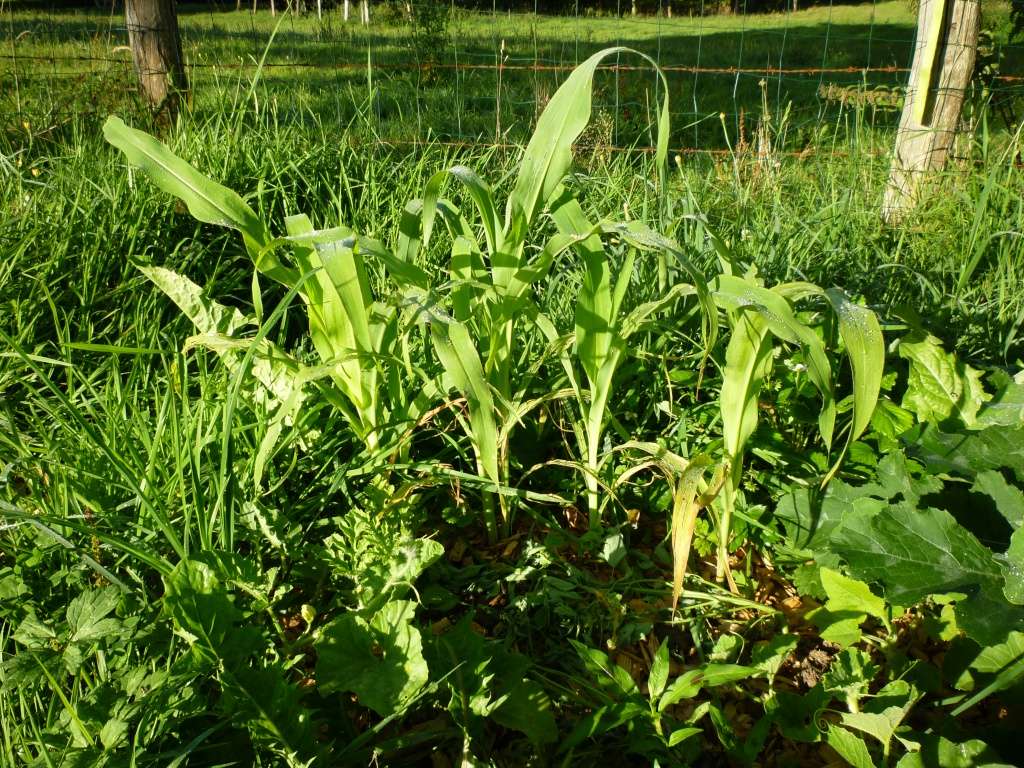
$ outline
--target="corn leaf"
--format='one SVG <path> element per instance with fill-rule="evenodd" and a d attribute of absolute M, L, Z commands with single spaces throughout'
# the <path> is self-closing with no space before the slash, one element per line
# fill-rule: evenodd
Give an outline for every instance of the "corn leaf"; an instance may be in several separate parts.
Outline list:
<path fill-rule="evenodd" d="M 236 193 L 204 176 L 188 163 L 178 157 L 159 141 L 146 133 L 130 128 L 119 118 L 112 116 L 104 124 L 103 133 L 108 142 L 123 152 L 130 163 L 140 169 L 162 190 L 182 200 L 196 219 L 203 222 L 237 229 L 241 232 L 248 251 L 260 269 L 274 279 L 289 285 L 298 281 L 298 275 L 280 263 L 266 248 L 272 240 L 267 228 L 248 204 Z"/>
<path fill-rule="evenodd" d="M 443 367 L 449 383 L 465 397 L 469 406 L 470 438 L 485 476 L 494 483 L 499 483 L 497 429 L 494 414 L 494 401 L 479 356 L 465 325 L 456 321 L 442 322 L 436 321 L 431 323 L 431 336 L 434 348 Z"/>
<path fill-rule="evenodd" d="M 763 380 L 770 367 L 771 353 L 767 322 L 760 315 L 744 313 L 737 317 L 726 351 L 726 364 L 720 394 L 720 405 L 723 422 L 724 445 L 728 459 L 733 462 L 734 472 L 739 472 L 744 446 L 756 427 L 758 416 L 758 398 Z"/>
<path fill-rule="evenodd" d="M 667 81 L 654 59 L 625 47 L 613 47 L 598 52 L 579 65 L 559 88 L 549 102 L 539 120 L 534 133 L 525 151 L 516 185 L 509 199 L 506 214 L 506 229 L 515 232 L 527 229 L 541 209 L 552 197 L 562 182 L 571 164 L 573 144 L 589 124 L 592 108 L 592 91 L 594 74 L 602 61 L 610 56 L 622 53 L 636 53 L 654 66 L 663 84 L 663 100 L 659 114 L 656 159 L 660 176 L 663 181 L 668 150 L 669 101 Z"/>
<path fill-rule="evenodd" d="M 714 291 L 716 299 L 725 308 L 737 314 L 751 310 L 761 315 L 772 334 L 787 342 L 800 345 L 806 353 L 808 375 L 821 394 L 823 402 L 818 421 L 821 434 L 826 446 L 831 446 L 836 415 L 832 381 L 831 366 L 822 343 L 813 330 L 797 319 L 788 301 L 779 293 L 762 287 L 749 280 L 728 275 L 721 275 L 715 280 Z"/>

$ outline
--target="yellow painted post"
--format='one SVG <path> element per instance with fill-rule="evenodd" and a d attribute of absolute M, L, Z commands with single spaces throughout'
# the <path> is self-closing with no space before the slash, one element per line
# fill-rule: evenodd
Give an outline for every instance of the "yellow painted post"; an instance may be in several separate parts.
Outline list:
<path fill-rule="evenodd" d="M 921 181 L 928 172 L 943 169 L 959 125 L 965 94 L 973 73 L 977 46 L 980 13 L 979 0 L 921 0 L 915 53 L 894 150 L 889 179 L 883 204 L 883 218 L 890 224 L 898 223 L 918 199 Z"/>

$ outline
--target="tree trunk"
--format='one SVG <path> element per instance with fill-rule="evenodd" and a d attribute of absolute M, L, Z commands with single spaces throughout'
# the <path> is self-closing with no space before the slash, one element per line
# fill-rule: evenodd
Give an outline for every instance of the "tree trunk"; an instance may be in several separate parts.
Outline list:
<path fill-rule="evenodd" d="M 188 84 L 185 72 L 174 0 L 125 0 L 126 23 L 135 69 L 139 79 L 143 95 L 156 114 L 159 121 L 174 122 L 179 111 L 182 97 L 187 97 Z"/>
<path fill-rule="evenodd" d="M 347 23 L 349 19 L 350 7 L 350 0 L 344 0 L 343 7 L 343 20 Z"/>
<path fill-rule="evenodd" d="M 369 0 L 362 0 L 361 7 L 362 23 L 367 26 L 369 25 L 370 19 Z"/>
<path fill-rule="evenodd" d="M 921 0 L 915 53 L 896 140 L 889 181 L 883 205 L 883 218 L 890 224 L 897 223 L 917 199 L 920 182 L 927 172 L 943 169 L 959 126 L 965 94 L 974 70 L 979 28 L 979 4 L 977 0 Z"/>

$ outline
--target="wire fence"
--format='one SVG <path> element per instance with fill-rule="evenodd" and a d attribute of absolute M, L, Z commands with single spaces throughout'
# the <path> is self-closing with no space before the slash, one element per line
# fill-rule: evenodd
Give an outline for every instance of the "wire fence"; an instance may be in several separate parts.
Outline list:
<path fill-rule="evenodd" d="M 369 24 L 355 8 L 346 22 L 342 6 L 303 13 L 211 5 L 179 7 L 179 20 L 195 118 L 238 108 L 243 101 L 283 122 L 331 127 L 344 134 L 394 144 L 433 142 L 451 146 L 513 146 L 523 141 L 560 81 L 583 59 L 606 46 L 629 47 L 647 55 L 666 75 L 670 99 L 674 150 L 681 154 L 733 152 L 747 146 L 800 157 L 884 146 L 895 130 L 914 48 L 916 13 L 907 0 L 879 0 L 852 5 L 827 4 L 760 14 L 746 13 L 746 0 L 731 14 L 698 0 L 687 15 L 670 16 L 663 2 L 655 15 L 632 15 L 629 1 L 604 2 L 605 14 L 590 13 L 577 2 L 569 14 L 526 13 L 494 0 L 489 11 L 469 10 L 451 4 L 441 24 L 422 24 L 410 2 L 371 3 Z M 8 133 L 43 131 L 89 116 L 124 111 L 139 101 L 122 8 L 63 9 L 38 5 L 6 8 L 0 58 L 0 113 Z M 594 119 L 582 142 L 605 152 L 651 150 L 653 117 L 662 94 L 661 82 L 646 60 L 621 52 L 608 59 L 595 80 Z M 1008 18 L 987 15 L 971 102 L 974 120 L 984 108 L 995 118 L 989 122 L 1015 130 L 1024 104 L 1024 47 L 1012 39 Z"/>

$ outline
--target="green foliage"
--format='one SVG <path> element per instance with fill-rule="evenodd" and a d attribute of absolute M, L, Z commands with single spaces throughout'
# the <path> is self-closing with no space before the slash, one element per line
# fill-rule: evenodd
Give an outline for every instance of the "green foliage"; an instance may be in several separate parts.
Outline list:
<path fill-rule="evenodd" d="M 821 638 L 845 648 L 860 641 L 862 636 L 860 626 L 870 616 L 887 623 L 887 614 L 884 601 L 872 593 L 866 583 L 852 579 L 823 566 L 820 571 L 820 581 L 827 600 L 823 607 L 812 612 L 807 617 L 822 629 Z"/>
<path fill-rule="evenodd" d="M 33 284 L 34 308 L 16 307 L 0 361 L 0 647 L 0 763 L 87 765 L 393 765 L 444 759 L 461 764 L 590 764 L 614 755 L 651 764 L 748 763 L 811 754 L 856 765 L 998 764 L 1019 706 L 1024 599 L 1021 379 L 975 359 L 970 366 L 922 330 L 899 340 L 887 362 L 882 336 L 891 308 L 804 283 L 741 263 L 790 226 L 763 227 L 741 215 L 718 236 L 666 170 L 666 102 L 657 104 L 657 167 L 643 180 L 630 165 L 609 165 L 607 179 L 574 174 L 572 148 L 588 124 L 602 55 L 594 56 L 556 93 L 520 163 L 486 167 L 493 184 L 452 158 L 435 174 L 436 150 L 400 163 L 317 160 L 311 147 L 238 170 L 229 153 L 188 145 L 196 126 L 170 138 L 175 152 L 113 119 L 105 133 L 162 190 L 178 196 L 198 222 L 241 230 L 241 245 L 170 211 L 166 200 L 112 172 L 96 222 L 139 219 L 129 238 L 95 227 L 117 269 L 82 258 L 75 302 L 17 257 L 18 286 Z M 109 300 L 81 287 L 96 267 Z M 309 168 L 330 166 L 330 181 L 295 180 Z M 698 518 L 703 507 L 718 510 L 717 526 Z M 90 197 L 74 193 L 69 222 Z M 826 250 L 790 237 L 785 248 Z M 125 254 L 148 255 L 123 272 Z M 222 187 L 194 168 L 215 168 Z M 717 564 L 728 585 L 709 581 Z"/>
<path fill-rule="evenodd" d="M 900 355 L 910 361 L 909 378 L 902 406 L 915 413 L 921 422 L 940 422 L 950 418 L 957 418 L 970 428 L 976 425 L 978 411 L 988 397 L 982 388 L 980 372 L 959 361 L 943 350 L 937 338 L 929 336 L 918 340 L 914 337 L 901 340 L 899 349 Z"/>
<path fill-rule="evenodd" d="M 422 652 L 422 642 L 419 631 L 411 625 L 416 604 L 406 601 L 394 601 L 383 604 L 368 620 L 353 614 L 342 615 L 322 628 L 316 642 L 318 687 L 324 692 L 353 691 L 362 703 L 384 716 L 400 712 L 428 681 L 429 673 Z"/>
<path fill-rule="evenodd" d="M 743 278 L 724 273 L 714 284 L 715 299 L 725 309 L 732 331 L 727 349 L 720 399 L 725 456 L 730 466 L 730 480 L 723 489 L 719 527 L 718 576 L 722 579 L 728 568 L 728 541 L 738 491 L 741 483 L 746 445 L 757 426 L 760 395 L 765 378 L 771 372 L 772 338 L 801 347 L 807 362 L 802 366 L 820 395 L 822 403 L 816 422 L 827 451 L 831 447 L 837 414 L 831 364 L 820 336 L 796 315 L 790 303 L 806 297 L 826 297 L 838 318 L 838 330 L 850 360 L 853 377 L 853 419 L 842 455 L 823 479 L 823 485 L 835 474 L 849 446 L 867 427 L 877 402 L 883 374 L 884 354 L 882 335 L 874 313 L 853 303 L 839 290 L 824 291 L 807 283 L 790 283 L 767 290 L 753 274 Z"/>

